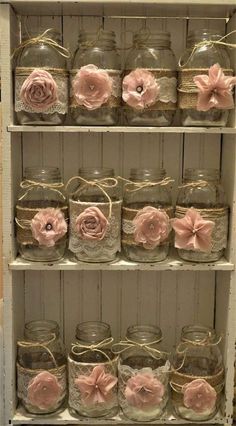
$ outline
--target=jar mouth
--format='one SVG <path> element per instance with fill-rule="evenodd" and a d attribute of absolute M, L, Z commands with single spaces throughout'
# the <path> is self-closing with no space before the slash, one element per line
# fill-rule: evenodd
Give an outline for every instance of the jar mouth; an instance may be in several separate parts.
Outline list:
<path fill-rule="evenodd" d="M 89 321 L 87 322 L 79 323 L 76 328 L 76 339 L 80 341 L 85 342 L 89 344 L 95 344 L 102 341 L 103 340 L 108 338 L 111 337 L 111 332 L 110 325 L 104 322 L 94 321 Z"/>
<path fill-rule="evenodd" d="M 87 167 L 85 168 L 80 168 L 79 171 L 79 176 L 80 176 L 86 179 L 93 179 L 95 180 L 105 178 L 114 177 L 114 169 L 110 168 L 102 168 L 98 167 L 94 168 Z"/>
<path fill-rule="evenodd" d="M 194 342 L 205 342 L 203 341 L 214 342 L 216 339 L 216 332 L 213 328 L 200 325 L 190 325 L 182 327 L 182 331 L 181 336 L 181 340 L 185 342 L 189 341 Z"/>
<path fill-rule="evenodd" d="M 135 181 L 158 181 L 162 179 L 166 176 L 166 172 L 165 169 L 161 169 L 155 168 L 146 169 L 132 168 L 130 171 L 130 180 Z"/>
<path fill-rule="evenodd" d="M 202 180 L 211 181 L 215 182 L 220 180 L 220 174 L 219 170 L 215 169 L 204 169 L 186 168 L 184 174 L 184 181 L 195 181 Z"/>
<path fill-rule="evenodd" d="M 133 44 L 139 46 L 158 47 L 170 47 L 171 42 L 170 37 L 170 33 L 165 31 L 156 31 L 153 33 L 147 30 L 141 30 L 133 35 Z"/>
<path fill-rule="evenodd" d="M 30 180 L 32 180 L 38 182 L 49 182 L 47 183 L 54 182 L 59 182 L 61 181 L 61 177 L 59 168 L 55 167 L 26 167 L 24 173 L 24 178 Z"/>
<path fill-rule="evenodd" d="M 158 326 L 148 325 L 133 325 L 128 327 L 126 337 L 127 335 L 127 338 L 135 342 L 140 343 L 151 343 L 157 341 L 161 341 L 162 337 L 162 333 L 160 328 Z"/>
<path fill-rule="evenodd" d="M 218 40 L 223 37 L 223 34 L 215 31 L 215 30 L 204 29 L 200 29 L 198 30 L 194 30 L 189 33 L 187 37 L 187 45 L 190 45 L 195 44 L 201 41 Z"/>
<path fill-rule="evenodd" d="M 52 320 L 34 320 L 36 321 L 32 321 L 25 324 L 25 328 L 24 333 L 26 338 L 33 341 L 35 340 L 39 340 L 44 341 L 42 340 L 53 338 L 53 335 L 58 336 L 59 334 L 59 327 L 57 322 Z"/>
<path fill-rule="evenodd" d="M 116 42 L 116 36 L 114 31 L 110 31 L 101 29 L 100 30 L 91 32 L 89 31 L 83 31 L 85 30 L 80 31 L 78 39 L 78 43 L 82 46 L 87 44 L 88 42 L 88 46 L 91 42 L 91 47 L 95 47 L 101 45 L 107 46 L 111 46 L 115 48 Z"/>

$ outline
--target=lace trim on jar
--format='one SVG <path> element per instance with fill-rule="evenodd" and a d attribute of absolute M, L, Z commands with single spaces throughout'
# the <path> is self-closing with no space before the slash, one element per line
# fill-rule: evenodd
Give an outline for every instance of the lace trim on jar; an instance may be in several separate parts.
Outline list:
<path fill-rule="evenodd" d="M 69 406 L 78 412 L 87 413 L 90 417 L 99 416 L 99 412 L 108 411 L 118 406 L 117 387 L 117 365 L 117 357 L 113 360 L 103 363 L 87 363 L 75 361 L 69 355 L 68 360 L 69 393 Z M 85 392 L 83 396 L 83 387 L 78 384 L 77 380 L 80 378 L 84 381 L 87 377 L 91 383 L 93 381 L 95 390 L 96 390 L 96 379 L 94 376 L 95 369 L 100 367 L 102 371 L 103 376 L 100 380 L 104 380 L 104 383 L 100 383 L 101 389 L 105 389 L 101 386 L 108 381 L 114 380 L 111 388 L 106 394 L 106 391 L 102 397 L 103 401 L 98 402 L 98 397 L 94 402 L 94 395 L 90 395 L 93 399 L 87 398 Z M 99 386 L 98 382 L 97 386 Z"/>
<path fill-rule="evenodd" d="M 92 240 L 86 239 L 82 239 L 78 234 L 76 223 L 77 217 L 88 208 L 93 207 L 97 207 L 106 218 L 108 218 L 110 205 L 109 203 L 98 203 L 84 202 L 69 200 L 70 212 L 70 227 L 69 248 L 79 259 L 87 261 L 89 260 L 93 261 L 100 260 L 106 261 L 112 258 L 114 258 L 115 254 L 121 250 L 121 243 L 120 239 L 121 227 L 121 201 L 112 202 L 112 212 L 111 217 L 108 221 L 108 226 L 102 240 L 96 239 Z"/>
<path fill-rule="evenodd" d="M 17 394 L 19 399 L 20 399 L 30 412 L 40 414 L 52 412 L 56 411 L 62 404 L 67 392 L 67 380 L 66 365 L 56 368 L 47 370 L 39 369 L 35 369 L 35 370 L 24 368 L 17 363 Z M 46 393 L 45 397 L 42 397 L 42 388 L 45 384 L 46 389 Z"/>
<path fill-rule="evenodd" d="M 38 113 L 51 114 L 55 113 L 64 114 L 68 113 L 68 72 L 63 69 L 53 69 L 45 67 L 41 68 L 17 67 L 15 71 L 15 112 L 25 111 L 31 113 Z M 49 83 L 52 83 L 55 93 L 55 100 L 47 107 L 49 93 L 52 97 L 51 87 L 48 88 L 49 92 L 46 93 L 47 88 L 46 84 L 42 90 L 46 92 L 41 94 L 46 103 L 44 108 L 43 105 L 43 101 L 37 102 L 37 97 L 32 87 L 33 83 L 32 78 L 35 72 L 44 72 L 45 70 L 49 79 Z M 37 105 L 38 104 L 37 108 L 34 107 L 32 102 L 32 92 Z M 24 86 L 24 99 L 21 95 L 23 84 Z M 28 97 L 29 102 L 25 103 Z"/>

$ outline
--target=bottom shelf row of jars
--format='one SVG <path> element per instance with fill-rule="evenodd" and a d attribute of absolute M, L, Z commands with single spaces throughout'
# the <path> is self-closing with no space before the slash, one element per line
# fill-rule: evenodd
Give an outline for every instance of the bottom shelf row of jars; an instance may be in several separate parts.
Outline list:
<path fill-rule="evenodd" d="M 113 343 L 110 326 L 101 322 L 88 322 L 78 324 L 76 331 L 76 341 L 71 346 L 71 350 L 67 357 L 60 340 L 58 324 L 52 321 L 33 321 L 25 325 L 25 340 L 18 342 L 17 375 L 17 393 L 19 400 L 28 412 L 35 415 L 54 413 L 64 407 L 68 396 L 69 408 L 73 413 L 88 417 L 98 417 L 113 418 L 118 412 L 120 407 L 127 418 L 136 421 L 149 421 L 158 419 L 163 416 L 167 408 L 172 404 L 174 413 L 181 418 L 194 421 L 204 421 L 210 419 L 216 415 L 223 397 L 224 381 L 224 368 L 221 354 L 218 344 L 221 340 L 213 329 L 197 325 L 185 326 L 182 330 L 181 340 L 172 358 L 161 347 L 162 334 L 159 327 L 150 325 L 136 325 L 128 327 L 125 339 L 117 343 Z"/>

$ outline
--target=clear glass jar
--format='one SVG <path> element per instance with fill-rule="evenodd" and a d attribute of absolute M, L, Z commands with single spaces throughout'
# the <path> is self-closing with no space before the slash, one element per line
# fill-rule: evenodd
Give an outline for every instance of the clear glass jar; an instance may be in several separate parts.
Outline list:
<path fill-rule="evenodd" d="M 171 378 L 172 400 L 177 415 L 185 419 L 193 421 L 204 421 L 214 417 L 219 408 L 222 396 L 224 385 L 224 368 L 221 353 L 218 344 L 220 340 L 213 329 L 206 327 L 197 325 L 183 326 L 181 337 L 181 341 L 177 348 L 174 356 L 173 367 Z"/>
<path fill-rule="evenodd" d="M 38 37 L 38 41 L 34 43 L 31 42 L 32 39 L 26 40 L 19 47 L 19 52 L 17 56 L 15 74 L 15 107 L 17 122 L 22 125 L 60 125 L 64 123 L 68 109 L 68 76 L 66 59 L 61 53 L 69 57 L 69 53 L 66 49 L 62 52 L 50 43 L 47 38 L 52 39 L 54 43 L 61 44 L 61 35 L 55 31 L 50 31 L 40 38 L 38 34 L 32 35 L 33 39 Z"/>
<path fill-rule="evenodd" d="M 144 262 L 155 262 L 164 260 L 168 256 L 171 229 L 169 218 L 173 216 L 171 193 L 165 182 L 166 173 L 164 169 L 135 169 L 131 169 L 130 178 L 131 182 L 124 185 L 124 196 L 122 212 L 122 248 L 127 258 L 133 261 Z"/>
<path fill-rule="evenodd" d="M 141 31 L 133 35 L 133 47 L 128 53 L 125 65 L 125 77 L 123 81 L 123 90 L 122 95 L 124 103 L 124 117 L 127 124 L 133 126 L 171 126 L 175 114 L 177 98 L 177 83 L 176 60 L 174 54 L 171 49 L 170 33 L 166 32 L 156 32 L 152 34 Z M 134 87 L 137 93 L 136 96 L 133 95 Z"/>
<path fill-rule="evenodd" d="M 71 90 L 72 96 L 70 108 L 73 122 L 78 125 L 114 125 L 118 123 L 119 119 L 119 111 L 121 95 L 121 66 L 120 57 L 116 49 L 116 37 L 113 31 L 99 30 L 97 33 L 81 31 L 79 35 L 79 47 L 75 54 L 71 72 Z"/>
<path fill-rule="evenodd" d="M 175 235 L 175 247 L 177 247 L 179 256 L 184 259 L 195 262 L 213 262 L 219 260 L 223 254 L 227 245 L 228 225 L 228 209 L 225 198 L 225 193 L 220 181 L 219 171 L 215 169 L 186 169 L 182 186 L 180 186 L 177 201 L 175 217 L 181 220 L 182 224 L 186 225 L 184 216 L 188 216 L 192 207 L 194 211 L 192 222 L 192 235 L 196 235 L 193 240 L 189 234 L 186 242 L 179 239 L 179 234 L 174 225 Z M 209 233 L 206 221 L 210 221 L 213 227 Z M 199 219 L 203 221 L 199 230 L 197 223 Z M 204 239 L 205 244 L 200 243 Z"/>
<path fill-rule="evenodd" d="M 56 261 L 64 256 L 67 242 L 68 203 L 64 191 L 64 186 L 62 182 L 59 169 L 55 167 L 26 167 L 24 175 L 24 179 L 20 186 L 21 186 L 16 207 L 16 233 L 19 251 L 21 256 L 25 259 L 32 261 Z"/>
<path fill-rule="evenodd" d="M 210 40 L 215 41 L 220 39 L 222 35 L 212 30 L 201 29 L 190 32 L 187 38 L 187 48 L 182 57 L 181 58 L 181 63 L 182 65 L 179 72 L 179 81 L 180 89 L 184 91 L 179 93 L 179 106 L 182 111 L 181 114 L 181 121 L 183 126 L 226 126 L 229 114 L 229 110 L 223 109 L 212 108 L 206 111 L 197 110 L 197 99 L 198 97 L 196 88 L 190 89 L 187 87 L 190 83 L 195 86 L 193 80 L 193 76 L 205 74 L 208 75 L 209 68 L 215 64 L 219 64 L 226 75 L 232 75 L 233 71 L 230 65 L 230 58 L 228 52 L 227 46 L 219 44 L 209 44 Z M 196 44 L 206 42 L 206 44 L 202 44 L 197 47 Z"/>
<path fill-rule="evenodd" d="M 84 416 L 91 417 L 111 417 L 117 413 L 118 409 L 117 384 L 117 357 L 112 353 L 111 348 L 112 339 L 110 326 L 105 323 L 97 321 L 77 324 L 76 335 L 77 342 L 72 345 L 71 351 L 68 357 L 69 379 L 69 407 L 74 411 Z"/>
<path fill-rule="evenodd" d="M 120 243 L 121 223 L 121 196 L 118 181 L 114 177 L 114 170 L 109 168 L 81 168 L 79 171 L 79 177 L 74 178 L 79 180 L 79 185 L 71 196 L 69 201 L 70 207 L 70 233 L 69 248 L 75 255 L 78 260 L 89 262 L 109 262 L 115 260 L 117 254 L 120 250 L 121 242 Z"/>
<path fill-rule="evenodd" d="M 25 341 L 18 341 L 17 374 L 17 393 L 20 401 L 29 413 L 38 414 L 47 414 L 57 411 L 63 404 L 65 400 L 67 391 L 67 373 L 65 349 L 60 338 L 59 326 L 56 322 L 45 320 L 28 322 L 25 326 L 24 335 Z"/>
<path fill-rule="evenodd" d="M 127 340 L 127 348 L 120 354 L 120 358 L 118 366 L 119 388 L 119 403 L 124 413 L 129 419 L 142 422 L 154 420 L 160 417 L 163 413 L 168 400 L 168 384 L 169 362 L 167 358 L 167 354 L 161 351 L 160 346 L 160 342 L 162 338 L 162 334 L 159 327 L 148 325 L 136 325 L 128 327 L 126 336 Z M 140 345 L 146 345 L 143 349 Z M 121 350 L 125 348 L 122 344 Z"/>

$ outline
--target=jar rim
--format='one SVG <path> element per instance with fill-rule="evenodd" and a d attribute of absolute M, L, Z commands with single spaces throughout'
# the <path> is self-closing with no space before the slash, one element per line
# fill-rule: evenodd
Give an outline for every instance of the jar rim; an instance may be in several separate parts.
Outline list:
<path fill-rule="evenodd" d="M 29 166 L 24 169 L 24 179 L 28 179 L 30 180 L 48 182 L 48 181 L 59 182 L 61 179 L 60 169 L 58 167 L 48 166 L 41 166 L 43 167 L 37 166 Z"/>
<path fill-rule="evenodd" d="M 26 338 L 30 338 L 32 341 L 34 338 L 34 333 L 39 339 L 41 335 L 43 339 L 48 338 L 54 334 L 58 335 L 59 333 L 59 326 L 57 322 L 53 320 L 33 320 L 35 321 L 30 321 L 26 323 L 24 329 L 24 333 Z"/>
<path fill-rule="evenodd" d="M 79 176 L 84 177 L 89 176 L 91 179 L 91 175 L 93 179 L 101 179 L 107 177 L 114 177 L 114 170 L 113 168 L 105 167 L 81 167 L 83 168 L 79 168 Z"/>
<path fill-rule="evenodd" d="M 76 329 L 76 338 L 80 341 L 87 342 L 93 344 L 93 343 L 97 343 L 107 338 L 111 337 L 111 329 L 109 324 L 101 321 L 86 321 L 88 322 L 84 322 L 77 324 Z M 99 338 L 99 333 L 103 334 L 103 336 Z"/>
<path fill-rule="evenodd" d="M 182 326 L 181 336 L 181 340 L 185 341 L 185 337 L 183 336 L 190 335 L 188 339 L 186 340 L 195 341 L 201 341 L 203 340 L 202 336 L 208 337 L 210 342 L 211 341 L 215 341 L 217 337 L 216 330 L 211 327 L 209 327 L 199 324 L 194 324 L 190 325 L 187 325 L 183 327 Z M 191 334 L 196 334 L 196 338 L 192 339 L 191 338 Z"/>
<path fill-rule="evenodd" d="M 131 168 L 130 171 L 130 180 L 139 181 L 145 181 L 158 180 L 156 181 L 163 179 L 166 175 L 166 170 L 163 168 L 147 168 L 149 169 L 143 168 Z"/>
<path fill-rule="evenodd" d="M 150 343 L 155 341 L 156 340 L 161 341 L 162 337 L 162 333 L 161 328 L 155 325 L 132 325 L 127 328 L 126 337 L 129 339 L 134 341 L 138 343 L 140 342 L 145 343 Z"/>
<path fill-rule="evenodd" d="M 186 168 L 184 172 L 184 180 L 210 180 L 219 181 L 220 179 L 220 172 L 218 169 L 214 168 L 204 169 L 206 168 Z"/>

